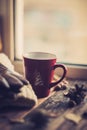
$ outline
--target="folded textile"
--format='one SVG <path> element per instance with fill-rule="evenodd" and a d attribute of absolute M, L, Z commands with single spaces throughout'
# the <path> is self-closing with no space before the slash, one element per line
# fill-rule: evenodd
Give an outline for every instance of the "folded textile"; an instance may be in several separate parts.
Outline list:
<path fill-rule="evenodd" d="M 1 58 L 0 56 L 0 108 L 6 107 L 9 106 L 23 107 L 32 108 L 36 103 L 37 105 L 37 97 L 34 92 L 30 83 L 21 75 L 12 68 L 14 68 L 9 59 L 6 55 L 5 57 L 5 54 L 0 54 Z M 4 64 L 6 63 L 10 63 L 8 65 Z M 3 59 L 4 56 L 5 62 Z"/>
<path fill-rule="evenodd" d="M 36 103 L 37 105 L 37 98 L 31 87 L 30 83 L 29 85 L 25 85 L 21 88 L 19 93 L 15 93 L 11 92 L 5 96 L 3 97 L 4 96 L 0 95 L 0 108 L 11 106 L 11 107 L 16 106 L 14 107 L 32 108 Z"/>

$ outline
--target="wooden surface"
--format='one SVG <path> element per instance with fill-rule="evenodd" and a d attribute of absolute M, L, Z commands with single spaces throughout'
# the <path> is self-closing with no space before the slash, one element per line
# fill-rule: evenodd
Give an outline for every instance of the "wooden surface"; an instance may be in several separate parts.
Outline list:
<path fill-rule="evenodd" d="M 87 130 L 87 118 L 83 118 L 82 116 L 84 112 L 87 112 L 87 95 L 85 98 L 80 104 L 75 106 L 76 107 L 69 108 L 68 105 L 68 98 L 64 97 L 63 95 L 63 91 L 59 91 L 52 93 L 49 97 L 41 99 L 38 100 L 39 105 L 34 107 L 32 110 L 21 109 L 13 108 L 8 108 L 1 110 L 0 111 L 0 130 L 36 130 Z M 44 109 L 44 115 L 43 113 L 42 109 L 43 111 Z M 37 124 L 34 123 L 37 122 Z"/>

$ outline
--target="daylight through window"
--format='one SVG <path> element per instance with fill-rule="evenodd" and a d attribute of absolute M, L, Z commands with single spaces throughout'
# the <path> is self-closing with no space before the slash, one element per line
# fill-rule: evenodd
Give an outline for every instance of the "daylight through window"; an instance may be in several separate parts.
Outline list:
<path fill-rule="evenodd" d="M 56 54 L 57 57 L 59 62 L 63 62 L 79 64 L 87 64 L 87 38 L 87 19 L 86 15 L 87 11 L 87 1 L 85 0 L 55 0 L 57 1 L 51 0 L 52 1 L 48 0 L 24 0 L 22 4 L 20 4 L 20 8 L 21 6 L 23 7 L 19 10 L 20 12 L 20 17 L 16 17 L 16 25 L 19 21 L 20 28 L 21 27 L 23 26 L 24 29 L 20 29 L 19 27 L 18 34 L 15 35 L 17 35 L 21 34 L 21 36 L 16 36 L 16 38 L 19 38 L 18 42 L 16 42 L 16 47 L 15 45 L 16 51 L 15 56 L 17 59 L 21 59 L 23 54 L 23 53 L 33 51 L 41 51 L 48 52 Z M 22 22 L 24 23 L 20 24 L 22 20 L 24 21 Z M 18 27 L 17 25 L 14 27 Z M 19 48 L 20 46 L 20 50 L 19 52 Z"/>

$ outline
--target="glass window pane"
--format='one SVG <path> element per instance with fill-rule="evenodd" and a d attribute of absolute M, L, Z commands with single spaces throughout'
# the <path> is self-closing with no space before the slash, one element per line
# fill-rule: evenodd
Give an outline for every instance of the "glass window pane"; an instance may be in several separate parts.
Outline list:
<path fill-rule="evenodd" d="M 48 0 L 24 0 L 24 14 L 23 18 L 24 22 L 24 30 L 23 35 L 24 33 L 23 52 L 21 53 L 32 51 L 43 51 L 53 53 L 57 55 L 58 61 L 63 62 L 81 64 L 87 64 L 86 55 L 87 57 L 87 15 L 87 1 L 85 0 L 55 0 L 57 1 L 51 0 L 52 1 Z"/>

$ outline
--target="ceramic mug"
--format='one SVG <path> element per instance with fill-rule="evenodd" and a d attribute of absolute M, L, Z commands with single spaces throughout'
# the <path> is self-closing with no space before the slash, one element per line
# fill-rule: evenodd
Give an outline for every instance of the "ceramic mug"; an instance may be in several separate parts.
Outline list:
<path fill-rule="evenodd" d="M 56 59 L 56 55 L 48 53 L 42 52 L 30 52 L 28 53 L 23 55 L 24 67 L 24 71 L 26 79 L 30 82 L 34 91 L 38 98 L 40 98 L 48 96 L 50 92 L 50 88 L 51 88 L 59 83 L 64 79 L 66 75 L 67 69 L 65 65 L 56 63 L 57 57 Z M 54 70 L 57 68 L 62 68 L 63 72 L 63 73 L 60 79 L 57 80 L 59 81 L 53 82 L 52 82 L 54 74 Z"/>

